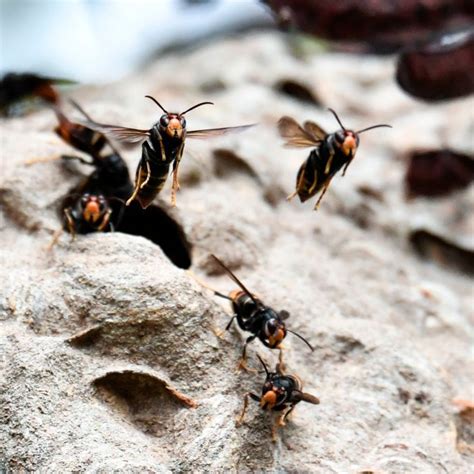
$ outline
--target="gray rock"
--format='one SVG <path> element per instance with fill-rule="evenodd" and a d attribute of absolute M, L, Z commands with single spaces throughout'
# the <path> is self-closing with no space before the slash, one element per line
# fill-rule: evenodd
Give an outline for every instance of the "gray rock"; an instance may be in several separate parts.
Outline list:
<path fill-rule="evenodd" d="M 404 202 L 402 153 L 419 144 L 441 145 L 455 135 L 458 146 L 469 136 L 467 100 L 429 107 L 404 98 L 392 81 L 392 60 L 321 54 L 304 63 L 291 57 L 281 38 L 273 34 L 250 35 L 163 58 L 135 77 L 102 89 L 79 89 L 74 95 L 97 120 L 144 127 L 158 117 L 157 110 L 140 98 L 146 93 L 154 95 L 168 107 L 178 109 L 203 99 L 213 99 L 217 106 L 188 115 L 190 129 L 261 121 L 260 126 L 245 134 L 201 143 L 187 142 L 177 210 L 171 211 L 193 245 L 193 274 L 225 294 L 236 287 L 210 259 L 211 252 L 219 256 L 268 304 L 292 313 L 287 325 L 307 337 L 316 348 L 313 353 L 290 333 L 285 342 L 287 371 L 300 375 L 307 391 L 322 399 L 318 406 L 301 403 L 274 445 L 271 440 L 271 416 L 252 403 L 241 428 L 234 426 L 245 391 L 259 392 L 264 375 L 235 371 L 245 336 L 235 327 L 219 339 L 215 331 L 224 328 L 232 313 L 227 303 L 200 286 L 189 273 L 172 265 L 160 248 L 144 238 L 115 233 L 80 236 L 72 243 L 66 233 L 52 250 L 46 249 L 59 225 L 59 201 L 88 173 L 86 168 L 65 169 L 58 160 L 26 166 L 27 160 L 55 156 L 72 151 L 53 134 L 54 118 L 48 110 L 20 119 L 2 121 L 2 177 L 0 185 L 2 252 L 0 314 L 1 389 L 0 468 L 9 472 L 322 472 L 469 472 L 473 459 L 469 436 L 451 400 L 472 398 L 472 285 L 467 276 L 418 259 L 406 242 L 406 235 L 420 220 L 434 226 L 448 209 L 472 209 L 472 189 L 441 200 Z M 307 151 L 282 149 L 274 124 L 283 113 L 320 122 L 328 131 L 337 128 L 330 113 L 276 93 L 274 83 L 285 78 L 312 85 L 313 92 L 336 109 L 346 125 L 357 128 L 380 122 L 392 123 L 395 129 L 375 131 L 363 136 L 357 157 L 344 180 L 337 176 L 317 213 L 312 211 L 313 203 L 285 202 Z M 273 367 L 278 355 L 254 341 L 249 347 L 249 364 L 258 368 L 257 352 Z M 443 231 L 468 234 L 470 216 L 459 214 L 457 226 Z M 169 201 L 169 182 L 156 202 L 167 208 Z M 139 151 L 125 153 L 131 168 L 136 166 Z M 200 88 L 215 83 L 220 87 L 204 97 Z"/>

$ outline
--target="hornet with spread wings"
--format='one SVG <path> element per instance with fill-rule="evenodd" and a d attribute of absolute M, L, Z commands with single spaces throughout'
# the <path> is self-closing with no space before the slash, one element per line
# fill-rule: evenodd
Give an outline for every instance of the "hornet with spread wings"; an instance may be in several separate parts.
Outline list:
<path fill-rule="evenodd" d="M 145 96 L 150 99 L 163 110 L 164 114 L 160 118 L 150 129 L 138 129 L 97 123 L 89 121 L 85 125 L 123 143 L 134 144 L 142 144 L 142 155 L 136 173 L 134 190 L 127 202 L 128 206 L 135 198 L 143 208 L 148 207 L 163 187 L 169 174 L 170 165 L 173 165 L 172 173 L 173 177 L 171 197 L 172 206 L 176 206 L 176 193 L 179 189 L 178 174 L 179 165 L 182 157 L 186 138 L 193 138 L 200 139 L 218 136 L 231 132 L 239 132 L 251 127 L 255 124 L 240 126 L 188 131 L 184 115 L 194 109 L 203 105 L 213 105 L 213 102 L 201 102 L 180 113 L 172 113 L 165 110 L 157 100 L 149 95 Z"/>
<path fill-rule="evenodd" d="M 372 129 L 382 127 L 391 127 L 390 125 L 382 124 L 376 125 L 357 131 L 349 130 L 345 128 L 334 110 L 328 109 L 335 117 L 342 129 L 329 134 L 318 125 L 311 121 L 307 121 L 301 126 L 292 118 L 288 116 L 282 117 L 277 124 L 280 135 L 286 140 L 285 147 L 298 148 L 314 147 L 309 156 L 299 169 L 296 182 L 296 190 L 286 199 L 290 200 L 297 195 L 302 203 L 322 191 L 316 203 L 314 209 L 317 210 L 324 195 L 327 190 L 334 175 L 343 167 L 343 177 L 354 157 L 359 143 L 359 134 Z"/>

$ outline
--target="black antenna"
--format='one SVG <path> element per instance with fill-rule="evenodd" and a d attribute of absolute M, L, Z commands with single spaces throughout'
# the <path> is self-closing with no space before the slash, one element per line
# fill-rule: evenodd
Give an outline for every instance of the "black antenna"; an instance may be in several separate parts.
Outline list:
<path fill-rule="evenodd" d="M 220 292 L 215 290 L 211 287 L 199 279 L 192 271 L 188 270 L 187 272 L 198 284 L 207 289 L 213 292 L 213 294 L 222 298 L 232 301 L 232 298 Z"/>
<path fill-rule="evenodd" d="M 233 301 L 232 298 L 227 295 L 226 295 L 214 290 L 211 290 L 216 296 L 226 299 L 230 301 Z"/>
<path fill-rule="evenodd" d="M 257 306 L 261 306 L 260 302 L 255 299 L 255 298 L 250 292 L 243 284 L 226 265 L 219 259 L 213 254 L 211 254 L 211 256 L 228 274 L 235 283 L 248 295 Z"/>
<path fill-rule="evenodd" d="M 164 109 L 162 105 L 154 98 L 152 96 L 146 95 L 145 97 L 150 99 L 157 105 L 167 114 L 168 114 L 168 111 Z"/>
<path fill-rule="evenodd" d="M 260 361 L 265 370 L 267 377 L 269 374 L 269 372 L 267 367 L 265 363 L 261 357 L 257 354 L 257 357 Z"/>
<path fill-rule="evenodd" d="M 181 116 L 194 109 L 203 105 L 214 105 L 214 103 L 207 101 L 206 102 L 202 102 L 195 105 L 191 107 L 183 112 L 179 114 Z"/>
<path fill-rule="evenodd" d="M 287 329 L 287 331 L 293 334 L 299 338 L 304 341 L 311 350 L 312 351 L 314 351 L 314 349 L 313 347 L 304 337 L 297 333 L 289 329 Z"/>
<path fill-rule="evenodd" d="M 392 128 L 392 126 L 387 124 L 381 124 L 372 126 L 369 127 L 358 131 L 355 133 L 359 134 L 372 129 L 377 128 L 383 127 Z"/>
<path fill-rule="evenodd" d="M 332 112 L 339 124 L 344 131 L 346 131 L 346 130 L 339 118 L 335 111 L 332 108 L 328 108 L 329 111 Z"/>

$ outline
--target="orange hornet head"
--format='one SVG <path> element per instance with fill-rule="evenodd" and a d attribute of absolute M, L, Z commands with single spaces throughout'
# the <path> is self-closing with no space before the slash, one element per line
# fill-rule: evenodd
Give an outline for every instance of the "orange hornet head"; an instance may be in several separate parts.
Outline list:
<path fill-rule="evenodd" d="M 264 331 L 267 338 L 269 342 L 269 346 L 273 348 L 277 348 L 286 336 L 286 328 L 284 323 L 280 320 L 276 318 L 272 318 L 265 323 Z"/>
<path fill-rule="evenodd" d="M 275 406 L 277 402 L 278 394 L 272 389 L 267 391 L 267 392 L 263 394 L 260 400 L 260 404 L 261 408 L 266 409 L 266 408 L 270 410 Z"/>
<path fill-rule="evenodd" d="M 86 193 L 82 198 L 81 202 L 82 208 L 82 215 L 85 221 L 91 223 L 96 223 L 101 217 L 104 211 L 105 205 L 105 198 L 102 196 L 92 196 Z"/>
<path fill-rule="evenodd" d="M 356 151 L 359 144 L 359 138 L 356 132 L 349 130 L 339 130 L 335 135 L 336 142 L 337 146 L 341 149 L 344 155 L 351 159 L 355 156 Z"/>
<path fill-rule="evenodd" d="M 168 113 L 161 116 L 160 121 L 160 130 L 165 133 L 170 137 L 180 139 L 184 138 L 185 131 L 186 125 L 186 119 L 178 114 Z"/>

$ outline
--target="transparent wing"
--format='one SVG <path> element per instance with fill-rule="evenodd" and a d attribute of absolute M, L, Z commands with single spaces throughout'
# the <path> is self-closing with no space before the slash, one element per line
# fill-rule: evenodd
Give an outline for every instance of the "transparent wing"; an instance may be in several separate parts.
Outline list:
<path fill-rule="evenodd" d="M 238 133 L 246 130 L 250 128 L 255 126 L 257 124 L 251 124 L 247 125 L 231 127 L 226 127 L 209 129 L 195 130 L 186 132 L 186 137 L 196 139 L 205 139 L 219 136 L 224 135 L 230 133 Z"/>
<path fill-rule="evenodd" d="M 130 128 L 113 125 L 103 124 L 88 120 L 80 122 L 82 125 L 104 134 L 111 139 L 130 145 L 138 145 L 147 139 L 150 135 L 150 130 Z"/>
<path fill-rule="evenodd" d="M 315 137 L 310 133 L 304 129 L 292 118 L 288 116 L 283 116 L 278 122 L 278 130 L 281 137 L 285 139 L 285 147 L 300 148 L 313 147 L 319 144 L 321 140 Z"/>
<path fill-rule="evenodd" d="M 305 121 L 303 125 L 304 129 L 312 136 L 317 140 L 324 140 L 324 139 L 327 135 L 327 134 L 324 129 L 323 129 L 318 125 L 315 123 L 311 121 Z"/>

